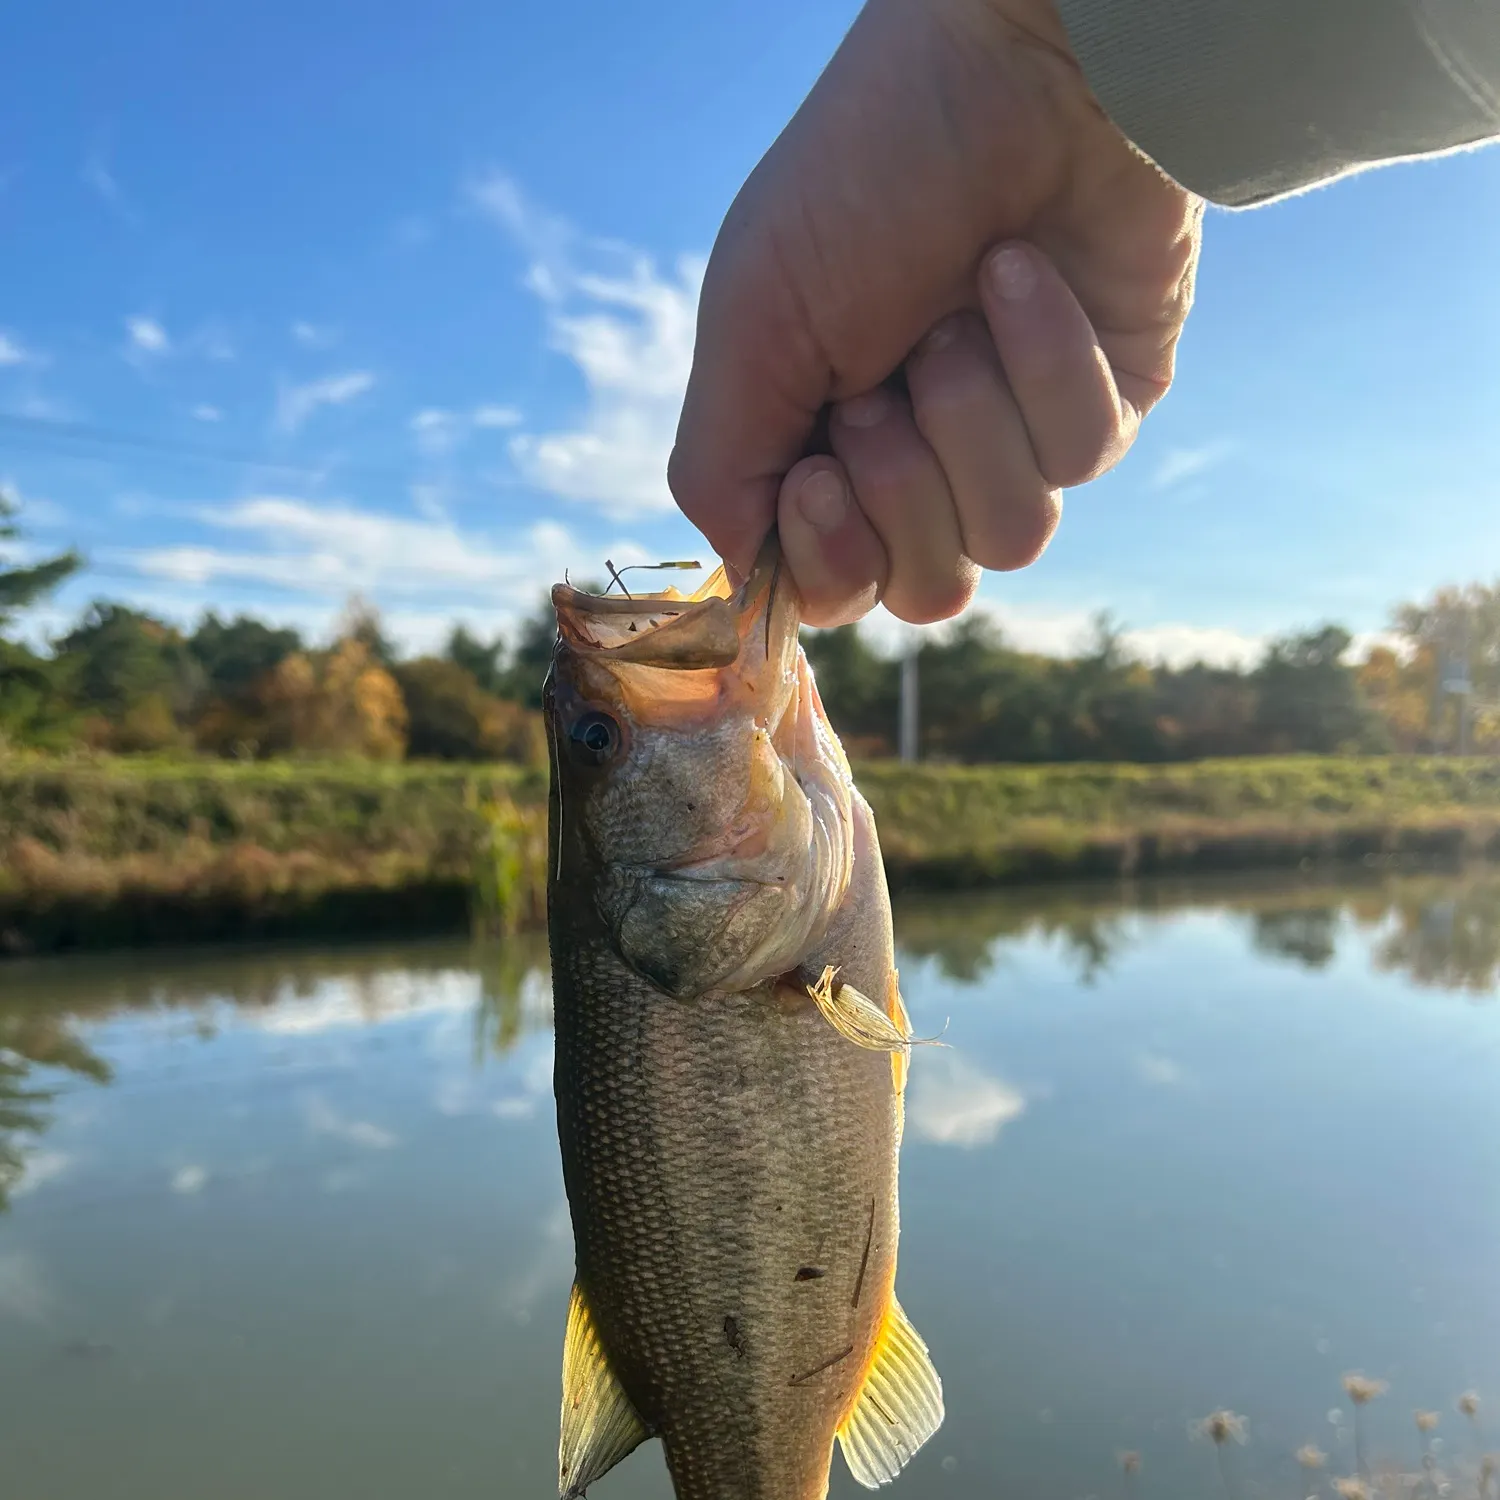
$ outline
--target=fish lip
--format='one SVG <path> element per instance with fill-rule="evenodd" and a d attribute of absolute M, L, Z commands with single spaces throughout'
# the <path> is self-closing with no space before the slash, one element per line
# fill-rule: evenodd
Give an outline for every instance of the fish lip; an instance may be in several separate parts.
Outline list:
<path fill-rule="evenodd" d="M 704 864 L 677 866 L 647 866 L 615 863 L 611 868 L 621 874 L 643 881 L 659 880 L 685 884 L 761 887 L 781 887 L 783 882 L 747 875 L 712 874 Z"/>
<path fill-rule="evenodd" d="M 754 566 L 738 587 L 733 587 L 723 566 L 693 596 L 673 592 L 626 595 L 584 593 L 565 583 L 552 586 L 551 600 L 558 624 L 559 645 L 581 656 L 688 670 L 730 667 L 738 660 L 750 623 L 772 608 L 782 573 L 779 535 L 774 525 L 764 540 Z M 629 624 L 630 638 L 622 639 L 625 622 L 633 617 L 651 619 L 650 627 L 637 633 L 635 624 Z"/>

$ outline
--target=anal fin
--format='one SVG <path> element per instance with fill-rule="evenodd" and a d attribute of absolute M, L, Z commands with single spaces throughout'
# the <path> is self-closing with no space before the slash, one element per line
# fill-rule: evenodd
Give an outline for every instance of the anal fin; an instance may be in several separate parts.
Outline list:
<path fill-rule="evenodd" d="M 561 1420 L 559 1447 L 559 1495 L 565 1500 L 583 1496 L 588 1486 L 604 1475 L 650 1436 L 608 1363 L 583 1294 L 575 1282 L 570 1299 L 563 1360 Z"/>
<path fill-rule="evenodd" d="M 924 1342 L 893 1298 L 877 1341 L 874 1356 L 853 1410 L 838 1431 L 839 1442 L 852 1477 L 861 1485 L 872 1490 L 892 1481 L 945 1420 L 941 1383 Z"/>

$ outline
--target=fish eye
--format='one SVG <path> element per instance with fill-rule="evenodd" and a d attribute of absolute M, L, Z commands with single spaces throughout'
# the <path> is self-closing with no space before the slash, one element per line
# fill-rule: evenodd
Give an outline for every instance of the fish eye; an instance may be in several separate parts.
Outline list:
<path fill-rule="evenodd" d="M 570 731 L 570 740 L 580 758 L 594 766 L 604 765 L 617 751 L 621 742 L 619 725 L 610 715 L 598 711 L 590 711 L 575 721 Z"/>

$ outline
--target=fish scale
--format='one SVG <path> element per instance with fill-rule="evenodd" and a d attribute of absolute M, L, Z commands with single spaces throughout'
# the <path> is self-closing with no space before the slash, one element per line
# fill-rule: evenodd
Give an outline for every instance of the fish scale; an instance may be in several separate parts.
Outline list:
<path fill-rule="evenodd" d="M 549 925 L 553 967 L 558 1130 L 575 1244 L 575 1278 L 564 1350 L 560 1492 L 578 1497 L 648 1436 L 661 1439 L 677 1500 L 824 1500 L 836 1440 L 857 1480 L 871 1487 L 891 1480 L 942 1420 L 941 1383 L 893 1295 L 898 1231 L 897 1172 L 908 1034 L 894 974 L 889 901 L 872 814 L 855 789 L 797 641 L 797 607 L 769 557 L 734 595 L 723 578 L 656 621 L 649 600 L 603 599 L 557 588 L 559 636 L 546 702 L 553 764 Z"/>
<path fill-rule="evenodd" d="M 665 997 L 577 933 L 561 935 L 556 1005 L 559 1126 L 577 1243 L 577 1274 L 627 1392 L 647 1426 L 662 1437 L 679 1500 L 814 1500 L 825 1493 L 834 1430 L 867 1360 L 881 1308 L 873 1289 L 889 1275 L 894 1241 L 894 1129 L 867 1124 L 893 1108 L 889 1058 L 853 1047 L 823 1022 L 812 1003 L 789 1011 L 765 990 L 682 1002 Z M 847 1346 L 850 1357 L 820 1378 L 792 1383 Z M 863 1307 L 854 1307 L 854 1290 L 868 1239 Z M 827 1274 L 799 1282 L 796 1273 L 809 1267 Z M 612 996 L 608 1008 L 589 1003 L 595 993 Z M 740 1349 L 724 1330 L 732 1317 Z"/>

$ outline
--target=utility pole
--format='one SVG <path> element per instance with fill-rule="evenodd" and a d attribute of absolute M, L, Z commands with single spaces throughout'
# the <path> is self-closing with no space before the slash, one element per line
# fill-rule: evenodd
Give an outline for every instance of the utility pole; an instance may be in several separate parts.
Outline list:
<path fill-rule="evenodd" d="M 1450 752 L 1462 756 L 1469 752 L 1471 704 L 1473 685 L 1470 673 L 1469 634 L 1469 620 L 1466 612 L 1460 616 L 1456 627 L 1450 627 L 1442 637 L 1436 693 L 1440 717 L 1449 700 L 1454 700 L 1457 721 L 1452 740 L 1448 742 Z"/>
<path fill-rule="evenodd" d="M 904 763 L 915 763 L 919 758 L 919 685 L 918 662 L 920 647 L 920 638 L 914 630 L 908 633 L 907 649 L 901 664 L 899 732 L 899 756 Z"/>
<path fill-rule="evenodd" d="M 1458 688 L 1458 754 L 1466 757 L 1469 753 L 1470 701 L 1472 693 L 1472 683 L 1470 675 L 1470 664 L 1469 617 L 1466 609 L 1461 619 L 1460 638 L 1460 678 Z"/>

